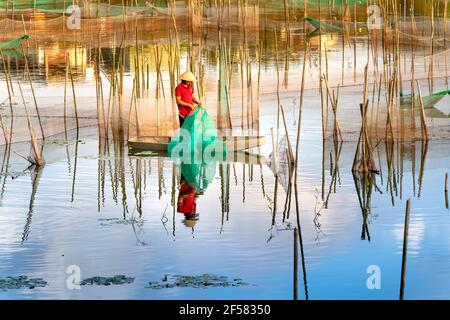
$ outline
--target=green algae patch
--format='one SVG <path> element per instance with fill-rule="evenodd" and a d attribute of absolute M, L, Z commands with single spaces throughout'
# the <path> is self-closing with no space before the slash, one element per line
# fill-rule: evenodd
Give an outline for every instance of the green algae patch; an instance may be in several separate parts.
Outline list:
<path fill-rule="evenodd" d="M 2 278 L 0 278 L 0 290 L 17 289 L 33 289 L 39 287 L 45 287 L 48 283 L 41 278 L 28 278 L 28 276 L 21 275 L 21 276 L 14 277 L 10 276 Z"/>
<path fill-rule="evenodd" d="M 70 143 L 70 142 L 66 140 L 62 140 L 54 139 L 55 140 L 51 140 L 47 141 L 47 144 L 49 144 L 61 146 L 69 145 Z"/>
<path fill-rule="evenodd" d="M 105 226 L 122 225 L 135 225 L 141 228 L 144 224 L 144 220 L 140 219 L 130 218 L 132 219 L 107 218 L 103 218 L 105 219 L 98 219 L 98 222 L 99 220 L 101 226 Z"/>
<path fill-rule="evenodd" d="M 149 285 L 145 288 L 158 289 L 181 287 L 201 288 L 204 289 L 212 287 L 234 287 L 245 286 L 250 285 L 242 281 L 242 279 L 238 278 L 229 281 L 227 276 L 219 276 L 211 274 L 205 274 L 197 276 L 189 275 L 174 275 L 166 274 L 161 281 L 149 282 Z"/>
<path fill-rule="evenodd" d="M 80 285 L 99 285 L 103 286 L 116 285 L 129 284 L 134 282 L 134 277 L 127 277 L 124 275 L 114 275 L 116 276 L 108 277 L 103 277 L 97 276 L 85 279 L 80 282 Z"/>

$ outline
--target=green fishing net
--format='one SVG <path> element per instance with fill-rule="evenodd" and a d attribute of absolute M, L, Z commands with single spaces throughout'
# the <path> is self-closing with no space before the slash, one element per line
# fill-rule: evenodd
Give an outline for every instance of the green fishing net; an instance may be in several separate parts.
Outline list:
<path fill-rule="evenodd" d="M 16 39 L 6 42 L 0 43 L 0 50 L 12 50 L 19 46 L 21 43 L 21 42 L 26 40 L 29 39 L 29 36 L 25 34 L 25 35 L 22 36 Z"/>
<path fill-rule="evenodd" d="M 205 191 L 215 176 L 216 168 L 216 162 L 215 161 L 211 162 L 198 164 L 192 164 L 180 163 L 179 166 L 182 178 L 183 179 L 192 186 L 201 194 Z"/>
<path fill-rule="evenodd" d="M 187 116 L 181 128 L 176 133 L 168 145 L 168 153 L 170 157 L 175 163 L 189 165 L 208 165 L 216 162 L 225 160 L 227 153 L 226 146 L 222 140 L 217 139 L 217 129 L 214 120 L 210 117 L 205 108 L 197 105 L 197 109 L 191 115 Z M 195 167 L 194 173 L 188 175 L 193 176 L 197 176 Z"/>
<path fill-rule="evenodd" d="M 429 95 L 422 98 L 423 101 L 423 105 L 425 109 L 432 108 L 442 100 L 446 95 L 450 95 L 450 90 L 445 90 L 440 92 Z M 412 104 L 412 95 L 408 94 L 402 94 L 401 92 L 400 97 L 400 102 L 402 107 L 410 108 Z M 416 97 L 414 105 L 416 106 L 414 107 L 419 107 L 420 105 L 419 99 L 420 98 Z"/>

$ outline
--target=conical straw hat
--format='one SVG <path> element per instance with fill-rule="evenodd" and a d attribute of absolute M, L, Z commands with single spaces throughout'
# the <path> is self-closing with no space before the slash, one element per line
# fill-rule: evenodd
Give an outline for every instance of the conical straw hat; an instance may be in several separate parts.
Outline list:
<path fill-rule="evenodd" d="M 194 82 L 197 81 L 195 76 L 194 75 L 191 71 L 187 71 L 181 75 L 180 79 L 186 81 Z"/>

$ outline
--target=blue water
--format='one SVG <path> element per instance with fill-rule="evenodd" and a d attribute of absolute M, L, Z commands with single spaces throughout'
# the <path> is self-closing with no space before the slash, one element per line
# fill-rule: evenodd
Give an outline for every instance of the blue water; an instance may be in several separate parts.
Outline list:
<path fill-rule="evenodd" d="M 81 131 L 78 147 L 72 132 L 67 145 L 52 137 L 43 148 L 47 162 L 35 187 L 34 200 L 30 200 L 34 175 L 27 171 L 19 175 L 29 164 L 12 152 L 8 166 L 4 163 L 0 201 L 0 277 L 24 275 L 43 278 L 49 284 L 43 288 L 0 291 L 0 299 L 292 299 L 294 290 L 293 249 L 293 228 L 297 226 L 294 195 L 289 219 L 283 221 L 285 190 L 279 185 L 275 226 L 272 222 L 275 179 L 268 165 L 221 164 L 229 169 L 229 212 L 222 213 L 222 177 L 218 165 L 215 176 L 197 202 L 198 220 L 194 228 L 185 225 L 184 215 L 176 211 L 179 184 L 172 185 L 173 163 L 165 157 L 129 158 L 126 147 L 121 153 L 110 146 L 110 154 L 100 154 L 96 129 L 88 128 Z M 314 108 L 306 106 L 304 116 L 311 124 L 303 128 L 299 174 L 299 201 L 303 256 L 299 254 L 299 299 L 399 299 L 399 294 L 406 199 L 411 198 L 412 210 L 410 220 L 406 272 L 405 299 L 450 299 L 450 241 L 450 211 L 445 208 L 444 189 L 444 174 L 449 171 L 450 141 L 429 141 L 425 161 L 421 158 L 422 142 L 416 142 L 414 178 L 412 172 L 413 163 L 411 153 L 398 154 L 399 145 L 395 144 L 394 167 L 397 189 L 392 198 L 387 186 L 388 174 L 384 144 L 380 144 L 375 151 L 377 166 L 380 162 L 381 174 L 375 178 L 378 189 L 372 190 L 371 207 L 367 222 L 370 238 L 361 239 L 363 218 L 351 169 L 355 147 L 354 143 L 343 144 L 339 164 L 339 176 L 329 196 L 328 208 L 322 208 L 322 146 L 320 134 L 320 113 Z M 240 287 L 148 289 L 148 281 L 160 281 L 166 273 L 186 275 L 216 274 L 231 279 L 240 278 L 249 285 Z M 66 272 L 73 264 L 81 269 L 80 279 L 121 274 L 136 278 L 132 284 L 105 286 L 83 286 L 79 289 L 68 289 L 67 282 L 71 275 Z M 333 144 L 326 143 L 324 196 L 326 200 L 332 182 L 329 154 L 334 153 Z M 367 289 L 368 267 L 374 265 L 380 268 L 380 289 Z M 272 108 L 262 112 L 263 133 L 270 142 L 269 128 L 276 123 Z M 136 192 L 138 165 L 141 173 L 141 192 Z M 259 151 L 267 157 L 272 150 L 269 143 Z M 12 150 L 28 150 L 28 144 L 14 144 Z M 289 129 L 293 140 L 295 135 L 294 123 L 289 120 Z M 137 210 L 142 200 L 142 214 Z M 419 173 L 423 162 L 423 176 Z"/>

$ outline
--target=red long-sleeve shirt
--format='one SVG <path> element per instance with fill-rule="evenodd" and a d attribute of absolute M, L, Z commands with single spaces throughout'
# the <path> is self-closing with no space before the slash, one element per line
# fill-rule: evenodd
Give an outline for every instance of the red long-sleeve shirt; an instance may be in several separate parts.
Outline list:
<path fill-rule="evenodd" d="M 198 101 L 193 97 L 194 91 L 194 89 L 192 85 L 188 85 L 187 87 L 180 83 L 176 88 L 175 91 L 175 95 L 176 97 L 180 97 L 181 101 L 191 104 L 195 103 L 198 104 Z M 186 117 L 193 110 L 187 106 L 182 105 L 178 105 L 179 114 L 184 117 Z"/>

